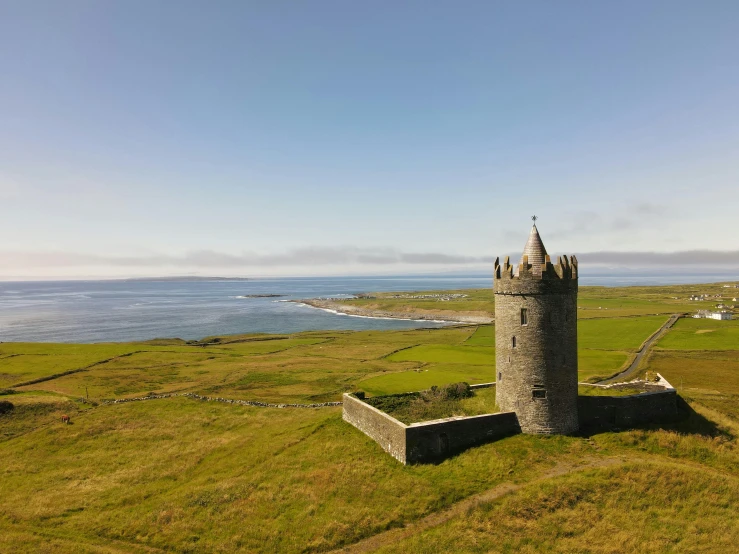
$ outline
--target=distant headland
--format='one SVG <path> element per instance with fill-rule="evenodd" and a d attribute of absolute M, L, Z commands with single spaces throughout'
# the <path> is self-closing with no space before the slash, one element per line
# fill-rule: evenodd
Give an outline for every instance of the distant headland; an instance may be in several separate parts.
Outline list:
<path fill-rule="evenodd" d="M 145 277 L 127 278 L 119 279 L 123 281 L 134 281 L 139 282 L 154 281 L 161 282 L 186 281 L 190 282 L 195 281 L 247 281 L 251 280 L 250 278 L 240 277 L 222 277 L 214 276 L 210 277 L 206 276 L 166 276 L 162 277 Z"/>

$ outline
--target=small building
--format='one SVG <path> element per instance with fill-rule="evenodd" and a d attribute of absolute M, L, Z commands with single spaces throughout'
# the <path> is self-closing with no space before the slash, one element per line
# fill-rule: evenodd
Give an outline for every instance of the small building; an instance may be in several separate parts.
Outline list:
<path fill-rule="evenodd" d="M 709 316 L 708 317 L 712 319 L 719 320 L 732 320 L 734 315 L 730 312 L 721 311 L 723 312 L 711 312 Z"/>
<path fill-rule="evenodd" d="M 691 317 L 698 319 L 703 318 L 707 319 L 722 320 L 732 320 L 733 316 L 732 312 L 726 310 L 720 311 L 699 310 Z"/>

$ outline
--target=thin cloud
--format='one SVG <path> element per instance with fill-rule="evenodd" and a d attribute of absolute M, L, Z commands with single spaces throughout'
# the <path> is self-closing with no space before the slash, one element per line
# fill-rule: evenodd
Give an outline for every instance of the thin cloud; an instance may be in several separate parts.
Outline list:
<path fill-rule="evenodd" d="M 616 213 L 601 214 L 594 211 L 577 211 L 563 219 L 567 222 L 563 227 L 547 232 L 547 237 L 558 240 L 600 233 L 604 231 L 620 232 L 638 229 L 656 221 L 663 219 L 666 214 L 665 206 L 646 202 L 641 202 L 633 205 L 629 205 Z"/>
<path fill-rule="evenodd" d="M 471 256 L 434 252 L 407 253 L 388 248 L 365 248 L 346 246 L 333 248 L 315 247 L 296 249 L 277 254 L 262 254 L 247 252 L 237 255 L 208 250 L 193 251 L 182 255 L 114 256 L 56 252 L 24 252 L 0 251 L 0 266 L 13 270 L 36 268 L 81 268 L 98 267 L 121 268 L 197 268 L 204 269 L 227 268 L 277 268 L 281 267 L 358 266 L 426 265 L 431 266 L 476 266 L 493 264 L 494 256 Z M 605 265 L 630 267 L 715 265 L 724 266 L 739 266 L 739 251 L 688 250 L 665 253 L 661 252 L 625 252 L 601 251 L 576 254 L 583 265 Z M 511 254 L 511 260 L 517 261 L 521 254 Z"/>
<path fill-rule="evenodd" d="M 290 250 L 284 253 L 267 255 L 248 252 L 236 255 L 209 250 L 193 251 L 180 256 L 164 255 L 136 256 L 109 256 L 54 252 L 0 252 L 0 264 L 6 267 L 21 268 L 84 267 L 98 266 L 119 267 L 150 267 L 248 268 L 261 267 L 347 265 L 390 265 L 399 264 L 422 265 L 457 265 L 483 263 L 492 263 L 493 258 L 488 256 L 479 257 L 454 255 L 442 253 L 406 253 L 387 248 L 363 248 L 347 246 L 334 248 L 314 247 Z"/>
<path fill-rule="evenodd" d="M 713 265 L 734 266 L 739 265 L 739 251 L 686 250 L 666 253 L 658 252 L 620 252 L 604 251 L 579 254 L 577 259 L 584 264 L 599 264 L 642 267 L 647 266 L 660 266 L 707 265 Z"/>

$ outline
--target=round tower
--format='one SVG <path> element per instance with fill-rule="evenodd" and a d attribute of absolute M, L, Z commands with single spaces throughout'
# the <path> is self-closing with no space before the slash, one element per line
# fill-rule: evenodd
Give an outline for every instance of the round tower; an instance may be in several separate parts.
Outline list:
<path fill-rule="evenodd" d="M 501 410 L 516 412 L 523 433 L 532 434 L 571 434 L 578 430 L 577 396 L 578 386 L 577 341 L 577 292 L 578 288 L 577 261 L 575 257 L 560 257 L 557 264 L 552 264 L 534 223 L 518 267 L 511 266 L 507 257 L 502 266 L 496 258 L 494 274 L 496 358 L 496 402 Z"/>

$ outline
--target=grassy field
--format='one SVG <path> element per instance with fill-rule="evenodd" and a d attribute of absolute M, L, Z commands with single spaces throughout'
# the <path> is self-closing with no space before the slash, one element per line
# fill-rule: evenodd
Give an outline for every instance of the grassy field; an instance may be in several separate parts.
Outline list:
<path fill-rule="evenodd" d="M 584 286 L 579 288 L 578 306 L 579 317 L 583 319 L 609 317 L 637 316 L 693 312 L 698 309 L 711 309 L 718 303 L 730 300 L 739 294 L 739 290 L 731 288 L 724 288 L 722 283 L 694 285 L 611 287 Z M 340 301 L 341 303 L 377 310 L 402 313 L 413 310 L 422 311 L 458 312 L 494 315 L 494 301 L 492 288 L 452 291 L 425 291 L 421 293 L 373 293 L 371 298 L 360 298 Z M 466 298 L 461 298 L 442 301 L 436 298 L 407 298 L 415 295 L 446 294 L 451 293 L 466 294 Z M 708 294 L 712 296 L 707 301 L 689 301 L 690 295 Z"/>
<path fill-rule="evenodd" d="M 658 348 L 671 350 L 739 350 L 739 320 L 721 321 L 706 319 L 695 319 L 689 318 L 678 321 L 673 330 L 659 342 Z"/>
<path fill-rule="evenodd" d="M 362 389 L 372 394 L 389 394 L 419 390 L 433 385 L 462 381 L 480 383 L 494 380 L 493 368 L 495 364 L 494 329 L 493 325 L 482 325 L 464 341 L 457 345 L 424 344 L 404 349 L 390 355 L 386 359 L 392 362 L 413 362 L 417 365 L 412 370 L 372 377 L 359 383 Z M 644 341 L 667 321 L 668 317 L 658 316 L 628 317 L 589 319 L 581 320 L 578 327 L 579 352 L 578 357 L 579 373 L 581 381 L 594 382 L 612 376 L 626 366 Z"/>
<path fill-rule="evenodd" d="M 178 397 L 113 404 L 93 404 L 106 399 L 142 396 L 150 392 L 185 392 L 279 403 L 338 400 L 343 392 L 361 389 L 374 394 L 418 390 L 457 381 L 480 382 L 493 380 L 493 329 L 490 325 L 387 332 L 309 332 L 289 336 L 249 335 L 211 338 L 192 344 L 172 339 L 128 344 L 64 345 L 0 343 L 0 401 L 13 403 L 15 409 L 0 415 L 0 552 L 323 552 L 374 537 L 374 550 L 413 552 L 728 552 L 739 542 L 735 507 L 739 501 L 739 357 L 734 322 L 681 320 L 660 340 L 642 370 L 664 374 L 685 398 L 684 419 L 675 424 L 573 437 L 516 436 L 473 448 L 436 465 L 402 466 L 366 436 L 341 420 L 341 409 L 258 408 Z M 580 377 L 616 371 L 667 316 L 601 317 L 580 324 Z M 465 401 L 465 411 L 487 411 L 494 400 L 490 388 Z M 62 413 L 72 416 L 70 426 L 60 423 Z M 443 512 L 460 501 L 465 510 Z M 39 383 L 13 387 L 40 378 Z M 89 393 L 91 404 L 79 401 Z"/>
<path fill-rule="evenodd" d="M 338 399 L 342 392 L 358 387 L 372 394 L 406 392 L 458 381 L 477 383 L 494 381 L 495 356 L 493 326 L 483 325 L 387 333 L 375 332 L 311 332 L 288 336 L 250 335 L 211 339 L 192 344 L 177 340 L 159 340 L 152 343 L 72 345 L 0 343 L 0 388 L 15 386 L 34 380 L 50 379 L 19 388 L 23 390 L 44 390 L 70 396 L 87 396 L 97 400 L 140 395 L 152 392 L 191 392 L 279 402 L 318 402 Z M 579 327 L 579 363 L 581 380 L 592 381 L 613 375 L 625 365 L 642 342 L 664 322 L 663 316 L 589 319 L 581 321 Z"/>
<path fill-rule="evenodd" d="M 739 321 L 721 321 L 698 319 L 680 319 L 668 334 L 661 338 L 643 366 L 641 374 L 659 372 L 675 386 L 679 388 L 683 396 L 702 405 L 717 411 L 739 423 Z"/>
<path fill-rule="evenodd" d="M 739 500 L 739 481 L 717 472 L 706 472 L 687 466 L 678 467 L 651 461 L 625 465 L 621 467 L 587 471 L 526 486 L 519 491 L 496 502 L 486 502 L 462 517 L 379 550 L 386 553 L 487 552 L 515 553 L 526 552 L 651 552 L 732 552 L 739 539 L 735 508 Z"/>

